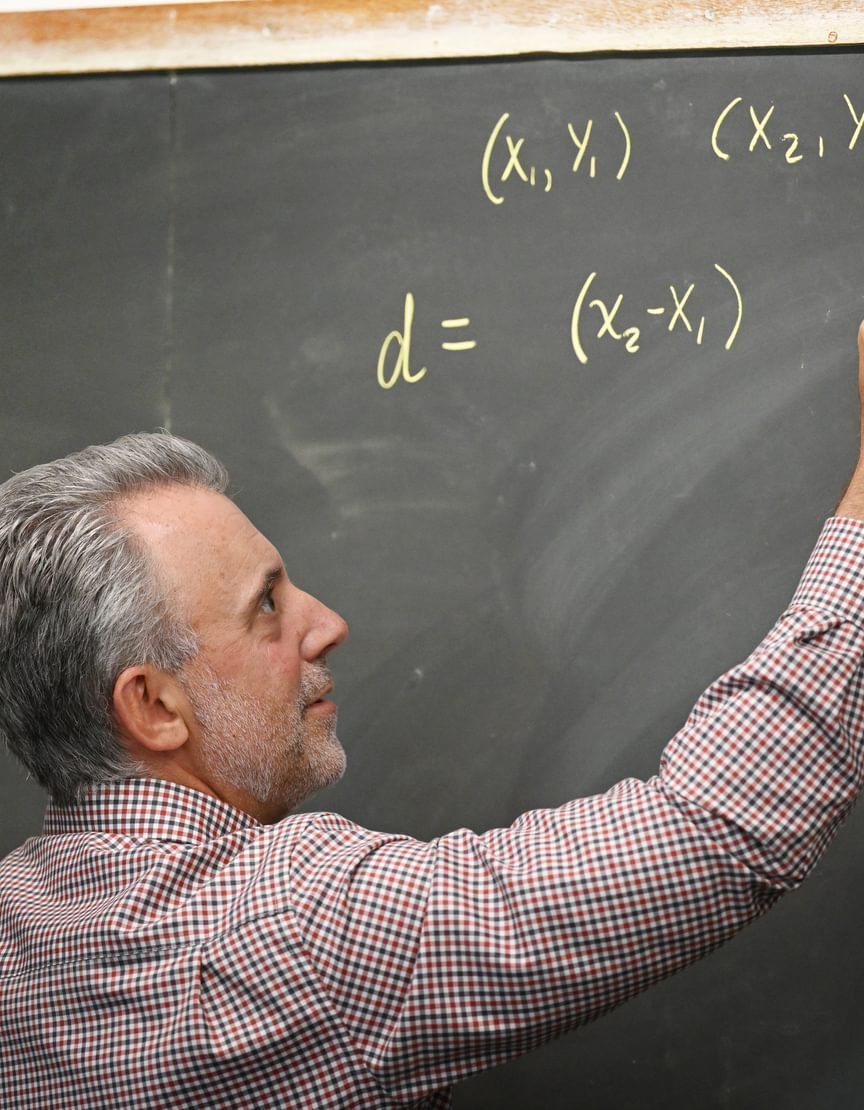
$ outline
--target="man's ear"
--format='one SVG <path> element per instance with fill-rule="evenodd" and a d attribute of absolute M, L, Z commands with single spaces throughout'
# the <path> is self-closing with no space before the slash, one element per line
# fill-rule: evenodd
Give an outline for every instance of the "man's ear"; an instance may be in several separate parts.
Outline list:
<path fill-rule="evenodd" d="M 191 708 L 182 686 L 175 677 L 148 664 L 126 668 L 118 677 L 113 690 L 112 705 L 114 715 L 121 737 L 153 753 L 176 751 L 185 744 L 190 735 Z"/>

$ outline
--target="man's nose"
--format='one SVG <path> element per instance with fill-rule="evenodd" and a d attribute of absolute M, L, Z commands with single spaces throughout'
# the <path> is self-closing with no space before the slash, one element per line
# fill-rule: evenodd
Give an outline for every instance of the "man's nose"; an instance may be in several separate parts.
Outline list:
<path fill-rule="evenodd" d="M 306 595 L 306 601 L 309 611 L 307 630 L 301 642 L 301 654 L 306 660 L 311 661 L 325 654 L 345 641 L 349 631 L 347 623 L 340 615 L 310 595 Z"/>

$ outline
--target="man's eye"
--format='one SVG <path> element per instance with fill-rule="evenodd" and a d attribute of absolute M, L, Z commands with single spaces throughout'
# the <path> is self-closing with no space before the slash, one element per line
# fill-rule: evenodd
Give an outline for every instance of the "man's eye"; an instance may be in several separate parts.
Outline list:
<path fill-rule="evenodd" d="M 272 586 L 266 590 L 262 597 L 261 606 L 262 611 L 269 613 L 276 613 L 276 606 Z"/>

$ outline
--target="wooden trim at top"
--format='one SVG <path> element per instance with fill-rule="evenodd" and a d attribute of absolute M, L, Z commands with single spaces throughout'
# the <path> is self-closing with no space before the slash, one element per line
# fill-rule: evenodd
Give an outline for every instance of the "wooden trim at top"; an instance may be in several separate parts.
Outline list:
<path fill-rule="evenodd" d="M 0 13 L 0 75 L 150 70 L 307 63 L 481 57 L 544 53 L 642 52 L 646 51 L 849 45 L 864 43 L 864 5 L 861 0 L 622 0 L 444 0 L 438 3 L 404 0 L 240 0 L 230 3 L 203 3 L 11 13 Z"/>

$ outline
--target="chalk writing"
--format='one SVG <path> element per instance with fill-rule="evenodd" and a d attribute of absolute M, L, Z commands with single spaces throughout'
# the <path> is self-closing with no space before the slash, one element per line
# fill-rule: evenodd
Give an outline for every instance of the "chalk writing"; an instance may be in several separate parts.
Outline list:
<path fill-rule="evenodd" d="M 414 319 L 415 301 L 411 291 L 405 294 L 402 328 L 390 331 L 381 345 L 377 363 L 377 380 L 380 387 L 386 390 L 393 388 L 400 380 L 408 384 L 414 384 L 422 380 L 428 372 L 425 366 L 416 371 L 411 371 L 411 349 Z M 442 350 L 453 352 L 473 350 L 477 345 L 476 340 L 471 339 L 445 340 L 441 345 Z M 441 327 L 447 331 L 470 326 L 470 317 L 459 317 L 442 320 Z M 395 358 L 391 358 L 391 352 L 395 349 Z"/>
<path fill-rule="evenodd" d="M 642 316 L 629 314 L 624 322 L 619 322 L 625 297 L 621 292 L 610 302 L 596 295 L 588 300 L 598 276 L 597 271 L 592 271 L 583 282 L 573 307 L 570 332 L 572 350 L 581 364 L 589 362 L 584 336 L 590 327 L 586 317 L 593 312 L 593 323 L 600 325 L 593 338 L 599 340 L 607 338 L 623 344 L 626 352 L 633 354 L 640 350 L 644 328 L 635 322 Z M 667 287 L 671 299 L 660 304 L 644 308 L 644 314 L 658 321 L 667 319 L 666 332 L 682 330 L 694 335 L 696 344 L 701 346 L 706 332 L 706 315 L 697 313 L 690 306 L 691 297 L 696 289 L 696 282 L 690 282 L 684 289 L 671 284 Z M 725 332 L 724 349 L 729 350 L 737 337 L 743 316 L 743 301 L 738 285 L 728 271 L 715 262 L 714 268 L 734 296 L 734 320 Z"/>
<path fill-rule="evenodd" d="M 778 124 L 775 118 L 776 104 L 770 103 L 767 107 L 750 104 L 746 106 L 746 117 L 743 97 L 737 96 L 725 104 L 715 119 L 711 135 L 711 146 L 716 157 L 723 161 L 730 161 L 734 153 L 743 153 L 734 149 L 736 139 L 727 139 L 726 126 L 739 117 L 744 118 L 745 129 L 749 127 L 749 139 L 745 138 L 747 154 L 770 152 L 777 154 L 789 165 L 800 163 L 806 156 L 815 153 L 818 158 L 825 158 L 825 143 L 823 135 L 803 136 L 796 131 L 782 131 L 783 124 Z M 864 111 L 859 113 L 848 94 L 843 93 L 843 99 L 851 119 L 848 151 L 854 151 L 864 126 Z M 740 143 L 740 128 L 736 135 Z"/>
<path fill-rule="evenodd" d="M 446 341 L 441 344 L 442 350 L 453 351 L 470 350 L 475 348 L 477 344 L 475 340 L 460 340 L 458 341 Z M 450 319 L 441 321 L 441 327 L 446 329 L 467 327 L 470 323 L 470 319 L 466 317 Z"/>
<path fill-rule="evenodd" d="M 648 305 L 635 315 L 624 308 L 624 294 L 620 292 L 608 300 L 594 294 L 598 277 L 597 271 L 592 271 L 584 280 L 575 301 L 570 320 L 570 341 L 572 349 L 580 363 L 587 364 L 590 358 L 586 346 L 594 340 L 608 339 L 623 344 L 626 353 L 635 354 L 640 350 L 647 324 L 663 325 L 666 333 L 689 333 L 700 346 L 719 331 L 709 327 L 706 313 L 698 309 L 699 294 L 696 281 L 667 285 L 659 302 Z M 411 292 L 405 294 L 402 327 L 388 333 L 380 348 L 377 365 L 377 382 L 382 389 L 389 390 L 399 382 L 415 384 L 426 377 L 427 367 L 411 370 L 411 356 L 415 303 Z M 713 263 L 713 272 L 720 277 L 721 291 L 725 290 L 732 307 L 718 305 L 717 289 L 708 289 L 708 302 L 712 310 L 717 308 L 720 316 L 719 334 L 727 352 L 738 336 L 743 317 L 743 299 L 738 284 L 729 272 L 718 263 Z M 450 352 L 462 352 L 475 349 L 478 343 L 474 338 L 444 339 L 440 349 Z M 470 317 L 455 317 L 441 320 L 440 325 L 446 334 L 470 327 Z"/>
<path fill-rule="evenodd" d="M 503 204 L 505 199 L 501 188 L 509 183 L 526 185 L 530 188 L 539 188 L 545 193 L 551 192 L 553 184 L 552 169 L 533 158 L 525 151 L 526 135 L 515 136 L 504 129 L 511 116 L 506 112 L 501 115 L 492 128 L 485 145 L 481 162 L 481 182 L 486 197 L 495 205 Z M 600 168 L 599 155 L 592 152 L 591 142 L 595 120 L 590 118 L 578 125 L 572 122 L 567 123 L 571 151 L 575 149 L 570 173 L 596 179 Z M 620 181 L 626 173 L 630 163 L 632 144 L 629 130 L 620 113 L 616 110 L 613 117 L 623 139 L 623 151 L 620 160 L 614 168 L 615 179 Z M 493 163 L 498 149 L 503 153 L 493 170 Z"/>
<path fill-rule="evenodd" d="M 401 332 L 397 329 L 392 330 L 385 338 L 380 349 L 377 366 L 377 383 L 384 389 L 390 389 L 401 379 L 407 383 L 412 384 L 422 380 L 427 371 L 425 367 L 413 374 L 410 368 L 410 356 L 414 311 L 414 297 L 409 291 L 405 297 L 404 306 L 403 327 Z M 396 344 L 397 353 L 392 370 L 388 374 L 387 365 L 388 355 L 393 344 Z"/>

